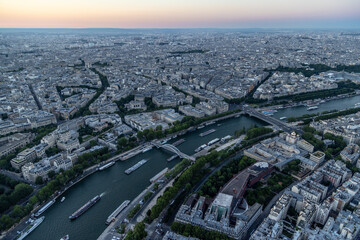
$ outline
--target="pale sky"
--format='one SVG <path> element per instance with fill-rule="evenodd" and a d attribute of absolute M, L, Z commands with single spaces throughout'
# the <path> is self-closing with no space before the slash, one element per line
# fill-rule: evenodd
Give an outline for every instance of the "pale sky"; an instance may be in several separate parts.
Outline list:
<path fill-rule="evenodd" d="M 209 28 L 277 27 L 321 27 L 332 28 L 353 27 L 360 28 L 360 0 L 0 0 L 0 28 L 99 28 L 103 27 L 112 28 Z"/>

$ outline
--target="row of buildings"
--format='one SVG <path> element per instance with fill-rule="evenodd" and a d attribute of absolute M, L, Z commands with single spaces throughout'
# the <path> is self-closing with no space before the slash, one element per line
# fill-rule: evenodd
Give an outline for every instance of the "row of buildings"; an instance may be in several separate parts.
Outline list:
<path fill-rule="evenodd" d="M 11 133 L 20 132 L 46 126 L 52 124 L 56 124 L 57 122 L 55 115 L 51 113 L 44 111 L 38 110 L 33 111 L 29 111 L 11 114 L 8 119 L 4 120 L 0 120 L 0 136 L 6 135 Z"/>
<path fill-rule="evenodd" d="M 327 162 L 312 174 L 292 187 L 290 191 L 288 190 L 283 194 L 272 208 L 269 214 L 251 236 L 251 240 L 289 239 L 298 240 L 333 239 L 358 239 L 360 236 L 360 229 L 357 227 L 360 221 L 360 207 L 359 202 L 360 190 L 359 186 L 360 180 L 360 173 L 353 174 L 346 168 L 342 162 L 332 160 Z M 352 206 L 352 211 L 347 209 L 348 204 Z"/>

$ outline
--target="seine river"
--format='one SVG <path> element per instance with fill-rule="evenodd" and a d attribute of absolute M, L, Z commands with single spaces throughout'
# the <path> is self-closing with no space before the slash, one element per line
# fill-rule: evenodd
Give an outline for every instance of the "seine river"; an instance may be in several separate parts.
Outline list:
<path fill-rule="evenodd" d="M 54 240 L 59 239 L 64 235 L 69 234 L 71 239 L 81 240 L 90 239 L 96 239 L 106 228 L 105 221 L 109 215 L 125 200 L 132 200 L 143 190 L 150 184 L 149 179 L 166 167 L 172 168 L 180 159 L 174 160 L 170 163 L 165 160 L 173 154 L 158 149 L 154 149 L 145 153 L 136 156 L 123 162 L 118 162 L 113 166 L 103 171 L 99 171 L 80 182 L 65 193 L 66 200 L 63 203 L 57 202 L 44 213 L 45 219 L 41 225 L 29 235 L 27 239 L 32 240 Z M 191 155 L 197 147 L 215 138 L 220 138 L 228 135 L 232 135 L 238 129 L 264 125 L 262 121 L 245 116 L 241 116 L 238 118 L 231 118 L 206 127 L 180 137 L 185 139 L 186 141 L 177 147 L 183 152 Z M 305 106 L 278 110 L 273 116 L 277 118 L 283 117 L 300 116 L 307 113 L 313 113 L 337 109 L 342 109 L 354 107 L 354 104 L 360 102 L 360 96 L 356 96 L 350 98 L 334 100 L 320 104 L 319 109 L 309 112 Z M 68 217 L 76 210 L 84 204 L 90 199 L 98 194 L 102 194 L 101 200 L 93 207 L 80 217 L 74 221 L 69 221 Z M 126 175 L 124 171 L 142 159 L 149 159 L 148 162 L 130 175 Z M 217 131 L 204 137 L 200 137 L 199 134 L 213 128 Z"/>
<path fill-rule="evenodd" d="M 26 239 L 33 240 L 56 240 L 69 233 L 70 239 L 82 240 L 89 239 L 96 239 L 106 228 L 105 221 L 110 214 L 125 200 L 132 200 L 148 186 L 150 185 L 150 179 L 163 169 L 167 167 L 172 168 L 179 160 L 178 158 L 169 163 L 166 161 L 172 154 L 158 149 L 154 149 L 136 156 L 123 162 L 119 161 L 111 167 L 103 171 L 99 171 L 88 177 L 68 190 L 64 195 L 67 199 L 61 204 L 59 200 L 43 214 L 45 218 L 44 222 L 29 235 Z M 177 147 L 185 153 L 192 155 L 197 147 L 215 138 L 233 134 L 238 129 L 253 127 L 255 124 L 259 126 L 265 124 L 261 121 L 244 116 L 237 118 L 231 118 L 206 127 L 180 137 L 187 140 Z M 102 199 L 84 214 L 74 221 L 71 221 L 67 218 L 75 211 L 93 197 L 102 193 Z M 126 175 L 124 171 L 142 159 L 148 159 L 148 162 L 130 175 Z M 213 128 L 217 131 L 204 137 L 200 137 L 199 134 Z"/>

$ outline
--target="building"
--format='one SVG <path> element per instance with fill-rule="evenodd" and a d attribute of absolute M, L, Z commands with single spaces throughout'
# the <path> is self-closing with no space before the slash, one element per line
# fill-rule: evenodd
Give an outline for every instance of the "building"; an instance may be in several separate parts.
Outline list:
<path fill-rule="evenodd" d="M 70 153 L 79 148 L 80 147 L 80 143 L 78 138 L 72 138 L 65 141 L 57 141 L 57 146 L 58 148 L 67 152 Z"/>
<path fill-rule="evenodd" d="M 108 148 L 116 151 L 117 149 L 117 141 L 118 137 L 114 134 L 110 132 L 107 132 L 103 134 L 98 138 L 98 142 L 103 145 L 108 147 Z"/>
<path fill-rule="evenodd" d="M 155 111 L 154 113 L 155 117 L 169 124 L 170 122 L 171 124 L 178 121 L 180 121 L 185 117 L 180 114 L 174 111 L 176 110 L 172 109 L 165 109 L 163 110 Z"/>
<path fill-rule="evenodd" d="M 134 128 L 140 131 L 144 131 L 146 129 L 157 129 L 155 128 L 161 125 L 162 129 L 166 129 L 169 127 L 168 124 L 155 118 L 152 113 L 140 113 L 138 114 L 130 115 L 126 115 L 124 118 L 126 123 L 133 128 Z"/>
<path fill-rule="evenodd" d="M 183 236 L 170 231 L 167 231 L 163 238 L 161 239 L 164 240 L 199 240 L 198 238 L 188 237 Z"/>
<path fill-rule="evenodd" d="M 15 158 L 10 161 L 11 164 L 14 169 L 20 170 L 23 165 L 34 160 L 37 156 L 36 151 L 32 148 L 28 148 L 19 153 Z"/>
<path fill-rule="evenodd" d="M 268 217 L 273 220 L 278 221 L 285 219 L 288 210 L 290 205 L 291 205 L 292 196 L 289 194 L 285 194 L 287 193 L 283 194 L 272 208 Z"/>
<path fill-rule="evenodd" d="M 117 136 L 124 135 L 126 135 L 132 132 L 132 128 L 131 128 L 125 124 L 121 124 L 119 125 L 115 127 L 114 126 L 114 131 Z"/>
<path fill-rule="evenodd" d="M 329 188 L 325 186 L 308 178 L 306 178 L 306 179 L 291 188 L 292 191 L 301 195 L 305 198 L 308 199 L 313 202 L 318 203 L 323 200 L 326 196 L 328 189 Z"/>
<path fill-rule="evenodd" d="M 14 152 L 19 148 L 25 147 L 26 145 L 30 143 L 32 138 L 32 134 L 30 133 L 17 133 L 6 137 L 0 138 L 0 157 L 6 155 L 10 154 L 10 153 Z"/>
<path fill-rule="evenodd" d="M 22 173 L 25 180 L 35 183 L 37 177 L 41 177 L 43 180 L 47 180 L 48 178 L 48 173 L 51 171 L 55 171 L 55 169 L 54 167 L 50 165 L 50 161 L 46 159 L 44 159 L 40 161 L 35 163 L 27 163 L 23 166 L 22 167 Z"/>
<path fill-rule="evenodd" d="M 187 116 L 191 116 L 196 118 L 200 118 L 205 116 L 205 112 L 202 110 L 194 107 L 190 105 L 185 105 L 183 106 L 179 106 L 179 111 L 185 115 Z"/>
<path fill-rule="evenodd" d="M 12 121 L 8 120 L 2 121 L 4 120 L 0 120 L 0 136 L 2 135 L 6 135 L 10 133 L 13 133 L 18 131 L 16 126 Z"/>
<path fill-rule="evenodd" d="M 42 177 L 43 180 L 47 180 L 49 172 L 53 171 L 58 173 L 61 169 L 66 170 L 71 168 L 72 167 L 72 163 L 71 159 L 67 158 L 64 159 L 64 156 L 60 153 L 57 154 L 52 156 L 41 160 L 39 162 L 33 163 L 27 163 L 21 168 L 24 179 L 29 180 L 27 181 L 35 182 L 37 177 Z"/>
<path fill-rule="evenodd" d="M 45 143 L 41 143 L 33 147 L 34 151 L 35 149 L 36 155 L 39 159 L 40 158 L 45 155 L 45 151 L 49 148 L 49 145 Z"/>
<path fill-rule="evenodd" d="M 325 224 L 328 219 L 330 212 L 333 207 L 334 202 L 333 198 L 329 197 L 320 205 L 319 206 L 316 213 L 315 222 L 320 224 L 323 225 Z"/>
<path fill-rule="evenodd" d="M 141 101 L 134 100 L 130 101 L 127 105 L 126 103 L 125 107 L 130 110 L 135 110 L 139 109 L 144 111 L 148 108 L 147 107 L 144 101 Z"/>
<path fill-rule="evenodd" d="M 297 159 L 301 160 L 300 161 L 300 165 L 303 169 L 307 169 L 312 171 L 316 169 L 317 166 L 318 168 L 318 163 L 307 158 L 301 156 L 297 156 Z"/>
<path fill-rule="evenodd" d="M 197 104 L 194 106 L 204 112 L 207 116 L 214 115 L 215 115 L 217 111 L 215 106 L 212 105 L 206 102 L 201 102 Z"/>
<path fill-rule="evenodd" d="M 252 235 L 251 234 L 250 240 L 271 240 L 278 239 L 282 233 L 284 226 L 283 221 L 276 221 L 269 218 L 265 218 L 263 222 L 261 224 Z"/>
<path fill-rule="evenodd" d="M 311 201 L 304 200 L 303 205 L 296 222 L 296 226 L 302 228 L 309 228 L 312 224 L 315 219 L 318 205 Z"/>
<path fill-rule="evenodd" d="M 300 140 L 296 142 L 298 143 L 296 143 L 298 146 L 306 151 L 310 152 L 311 154 L 314 150 L 314 146 L 305 140 L 303 139 Z"/>
<path fill-rule="evenodd" d="M 355 164 L 359 158 L 360 154 L 359 150 L 359 146 L 357 144 L 351 143 L 345 147 L 341 152 L 340 154 L 341 158 L 345 161 L 352 162 L 350 163 Z"/>
<path fill-rule="evenodd" d="M 58 157 L 53 160 L 53 164 L 56 169 L 56 171 L 59 171 L 61 169 L 66 170 L 70 169 L 73 165 L 72 160 L 69 158 L 62 159 L 64 158 L 61 158 L 63 157 L 59 158 Z"/>
<path fill-rule="evenodd" d="M 184 116 L 183 116 L 178 113 L 173 109 L 165 109 L 161 110 L 158 110 L 158 111 L 142 113 L 131 115 L 126 115 L 124 118 L 126 123 L 132 127 L 140 131 L 144 131 L 146 129 L 151 129 L 149 128 L 156 129 L 160 125 L 162 129 L 166 129 L 169 128 L 169 124 L 171 124 L 177 121 L 181 121 L 182 120 Z"/>
<path fill-rule="evenodd" d="M 317 162 L 319 164 L 321 164 L 325 159 L 325 153 L 324 153 L 320 151 L 316 151 L 316 152 L 310 154 L 310 160 Z"/>
<path fill-rule="evenodd" d="M 289 162 L 296 159 L 300 156 L 304 155 L 308 152 L 298 149 L 297 145 L 292 144 L 285 140 L 280 137 L 273 137 L 275 138 L 266 139 L 248 149 L 244 150 L 244 155 L 245 155 L 256 160 L 261 161 L 267 162 L 279 168 L 279 169 L 283 169 Z"/>

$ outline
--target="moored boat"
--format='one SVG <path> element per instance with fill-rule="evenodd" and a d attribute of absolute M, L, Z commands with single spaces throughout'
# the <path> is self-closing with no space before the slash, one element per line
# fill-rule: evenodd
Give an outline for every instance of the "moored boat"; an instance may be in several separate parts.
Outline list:
<path fill-rule="evenodd" d="M 42 223 L 45 218 L 43 215 L 42 217 L 35 220 L 31 223 L 29 227 L 25 232 L 21 233 L 21 234 L 17 240 L 21 240 L 25 238 L 27 236 Z"/>
<path fill-rule="evenodd" d="M 44 212 L 52 205 L 55 203 L 55 200 L 52 200 L 50 201 L 41 208 L 35 213 L 35 217 L 38 217 Z"/>
<path fill-rule="evenodd" d="M 101 171 L 105 169 L 110 167 L 115 164 L 115 161 L 112 161 L 100 167 L 99 168 L 100 172 Z"/>
<path fill-rule="evenodd" d="M 108 225 L 113 221 L 115 220 L 115 219 L 120 213 L 122 211 L 128 206 L 130 202 L 129 200 L 125 200 L 115 211 L 110 214 L 105 223 Z"/>

